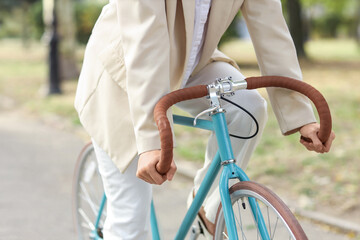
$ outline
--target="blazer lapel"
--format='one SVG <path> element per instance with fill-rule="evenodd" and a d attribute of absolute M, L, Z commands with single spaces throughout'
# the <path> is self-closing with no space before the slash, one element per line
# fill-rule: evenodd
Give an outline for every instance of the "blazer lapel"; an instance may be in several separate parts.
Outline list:
<path fill-rule="evenodd" d="M 214 46 L 216 48 L 219 40 L 221 37 L 225 29 L 229 19 L 229 16 L 231 12 L 234 0 L 212 0 L 212 3 L 208 19 L 208 23 L 206 35 L 203 48 L 203 52 L 199 62 L 196 68 L 192 74 L 195 74 L 206 65 L 214 50 Z"/>

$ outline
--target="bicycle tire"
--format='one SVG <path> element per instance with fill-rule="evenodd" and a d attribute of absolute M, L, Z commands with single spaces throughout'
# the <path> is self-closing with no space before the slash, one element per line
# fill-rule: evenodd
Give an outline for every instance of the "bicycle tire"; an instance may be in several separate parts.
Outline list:
<path fill-rule="evenodd" d="M 234 212 L 239 239 L 260 239 L 259 232 L 255 218 L 251 212 L 247 197 L 253 197 L 259 205 L 261 211 L 263 215 L 265 223 L 269 233 L 270 239 L 287 239 L 306 240 L 308 239 L 300 224 L 292 213 L 282 200 L 269 189 L 264 186 L 254 182 L 248 181 L 240 182 L 235 184 L 229 189 Z M 215 229 L 214 239 L 218 240 L 221 239 L 226 239 L 226 228 L 221 204 L 220 203 L 218 210 L 215 223 L 216 228 Z M 276 220 L 271 221 L 269 217 L 276 217 Z M 245 202 L 245 210 L 242 204 Z M 278 226 L 279 222 L 284 226 Z M 273 225 L 276 229 L 271 229 Z"/>
<path fill-rule="evenodd" d="M 77 160 L 73 178 L 72 209 L 75 226 L 78 237 L 79 240 L 97 239 L 102 238 L 102 228 L 106 215 L 106 206 L 103 211 L 100 222 L 95 235 L 95 227 L 94 227 L 98 213 L 101 200 L 104 193 L 101 177 L 98 168 L 93 145 L 89 142 L 82 150 Z"/>

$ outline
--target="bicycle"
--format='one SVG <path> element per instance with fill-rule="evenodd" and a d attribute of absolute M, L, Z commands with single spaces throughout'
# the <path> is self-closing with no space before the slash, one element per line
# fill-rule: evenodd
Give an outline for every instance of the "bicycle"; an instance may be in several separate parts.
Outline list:
<path fill-rule="evenodd" d="M 175 239 L 184 239 L 191 228 L 190 238 L 195 239 L 205 230 L 201 222 L 194 222 L 200 208 L 217 174 L 221 171 L 219 187 L 221 199 L 216 218 L 214 239 L 242 239 L 301 239 L 308 239 L 297 220 L 282 200 L 266 187 L 250 180 L 242 169 L 236 165 L 230 142 L 230 138 L 226 123 L 224 110 L 221 106 L 219 99 L 223 96 L 230 96 L 240 89 L 254 89 L 264 87 L 281 87 L 300 92 L 312 100 L 318 112 L 321 125 L 318 135 L 322 142 L 326 142 L 331 132 L 331 118 L 330 111 L 325 99 L 316 89 L 301 81 L 285 77 L 273 76 L 253 77 L 238 81 L 233 81 L 230 77 L 216 80 L 214 84 L 197 86 L 178 90 L 168 94 L 159 101 L 154 110 L 155 121 L 159 129 L 161 141 L 161 159 L 157 166 L 158 172 L 165 173 L 169 169 L 172 156 L 172 134 L 166 114 L 167 109 L 178 102 L 186 100 L 208 96 L 210 100 L 210 108 L 202 112 L 194 118 L 173 115 L 174 123 L 214 131 L 216 135 L 219 149 L 176 234 Z M 95 188 L 101 184 L 101 179 L 98 172 L 95 158 L 91 158 L 93 150 L 91 144 L 86 146 L 80 154 L 76 168 L 74 182 L 74 213 L 80 239 L 102 239 L 102 227 L 105 216 L 106 197 L 101 187 Z M 153 239 L 160 239 L 154 204 L 151 204 L 151 226 Z M 198 119 L 200 115 L 210 113 L 211 120 Z M 229 179 L 237 179 L 240 181 L 229 187 Z"/>

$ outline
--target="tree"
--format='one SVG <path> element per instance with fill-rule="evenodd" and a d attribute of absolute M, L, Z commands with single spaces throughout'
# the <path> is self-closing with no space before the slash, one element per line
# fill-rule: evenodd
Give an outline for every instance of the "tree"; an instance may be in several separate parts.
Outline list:
<path fill-rule="evenodd" d="M 30 5 L 36 2 L 42 0 L 1 0 L 0 3 L 0 11 L 8 13 L 12 11 L 16 8 L 20 8 L 22 12 L 21 17 L 21 29 L 22 35 L 21 33 L 22 41 L 24 46 L 28 46 L 28 40 L 30 37 L 30 31 L 29 29 L 30 27 L 28 23 L 28 15 L 30 7 Z"/>
<path fill-rule="evenodd" d="M 79 74 L 76 63 L 76 54 L 75 56 L 76 50 L 76 26 L 74 12 L 74 7 L 73 0 L 62 0 L 58 1 L 57 8 L 59 24 L 59 34 L 61 38 L 60 47 L 60 66 L 61 72 L 60 74 L 62 79 L 77 79 Z"/>
<path fill-rule="evenodd" d="M 339 34 L 349 36 L 353 36 L 359 38 L 360 32 L 360 0 L 343 0 L 339 1 L 333 0 L 283 0 L 289 28 L 295 44 L 297 52 L 299 57 L 306 57 L 306 53 L 304 48 L 305 42 L 309 37 L 310 29 L 313 36 L 315 32 L 318 36 L 325 37 L 330 37 L 334 38 L 339 36 Z"/>
<path fill-rule="evenodd" d="M 359 10 L 357 7 L 360 1 L 358 0 L 343 0 L 339 1 L 329 0 L 301 0 L 303 6 L 308 9 L 308 14 L 311 19 L 313 27 L 317 33 L 322 37 L 338 37 L 340 34 L 348 36 L 354 36 L 354 33 L 357 16 L 359 15 Z M 341 32 L 339 31 L 341 28 Z"/>
<path fill-rule="evenodd" d="M 75 29 L 76 21 L 75 23 L 73 0 L 43 0 L 44 21 L 46 28 L 47 36 L 51 34 L 52 30 L 53 12 L 54 6 L 56 11 L 57 28 L 57 32 L 59 43 L 59 70 L 60 78 L 64 80 L 67 79 L 76 79 L 79 74 L 76 63 L 76 36 Z"/>
<path fill-rule="evenodd" d="M 306 55 L 304 45 L 305 39 L 304 34 L 302 9 L 300 0 L 287 0 L 287 4 L 286 2 L 288 13 L 288 21 L 290 32 L 292 36 L 296 49 L 297 54 L 299 58 L 306 58 Z"/>
<path fill-rule="evenodd" d="M 0 9 L 4 9 L 8 11 L 19 6 L 20 6 L 25 3 L 27 4 L 31 4 L 35 2 L 39 1 L 41 0 L 1 0 L 0 3 Z"/>
<path fill-rule="evenodd" d="M 357 5 L 356 9 L 357 9 L 355 28 L 354 26 L 355 29 L 354 31 L 355 33 L 355 37 L 359 47 L 360 47 L 360 1 L 357 1 Z"/>

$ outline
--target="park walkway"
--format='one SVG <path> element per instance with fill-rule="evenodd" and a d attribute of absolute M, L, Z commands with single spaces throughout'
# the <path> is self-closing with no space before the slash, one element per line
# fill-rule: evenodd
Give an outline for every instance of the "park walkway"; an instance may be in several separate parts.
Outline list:
<path fill-rule="evenodd" d="M 0 187 L 1 191 L 0 204 L 0 239 L 16 240 L 25 239 L 49 239 L 53 240 L 62 239 L 77 239 L 73 226 L 71 208 L 71 188 L 73 170 L 78 153 L 84 144 L 84 140 L 68 130 L 61 129 L 61 124 L 48 124 L 43 121 L 16 111 L 4 111 L 0 110 Z M 154 196 L 157 206 L 163 206 L 158 211 L 160 223 L 163 228 L 164 239 L 171 239 L 174 233 L 174 227 L 168 226 L 171 221 L 178 226 L 178 217 L 184 215 L 186 197 L 191 188 L 191 181 L 178 174 L 173 182 L 165 184 L 166 191 L 160 190 L 160 186 L 154 188 Z M 309 235 L 309 239 L 344 240 L 349 239 L 341 235 L 329 232 L 324 228 L 315 225 L 305 220 L 305 229 Z"/>

